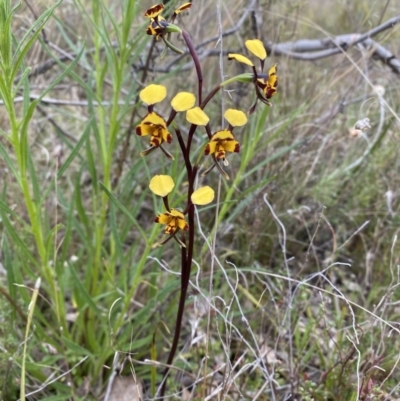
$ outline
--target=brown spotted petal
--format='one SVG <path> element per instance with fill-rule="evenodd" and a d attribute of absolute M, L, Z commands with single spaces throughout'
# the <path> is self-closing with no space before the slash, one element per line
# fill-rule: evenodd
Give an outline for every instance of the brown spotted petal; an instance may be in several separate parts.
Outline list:
<path fill-rule="evenodd" d="M 189 2 L 183 4 L 175 10 L 174 13 L 176 15 L 182 12 L 183 11 L 188 9 L 191 8 L 192 4 L 193 3 Z"/>
<path fill-rule="evenodd" d="M 277 90 L 278 83 L 277 70 L 277 65 L 275 64 L 274 66 L 270 68 L 269 72 L 269 76 L 264 89 L 264 93 L 266 98 L 269 99 L 274 95 L 276 94 Z"/>
<path fill-rule="evenodd" d="M 144 16 L 150 18 L 156 18 L 164 9 L 164 5 L 162 4 L 157 4 L 159 5 L 155 5 L 150 8 L 145 12 Z"/>

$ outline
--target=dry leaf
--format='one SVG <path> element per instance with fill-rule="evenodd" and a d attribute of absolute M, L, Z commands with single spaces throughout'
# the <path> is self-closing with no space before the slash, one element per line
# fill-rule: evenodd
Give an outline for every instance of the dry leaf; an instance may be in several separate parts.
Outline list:
<path fill-rule="evenodd" d="M 103 401 L 143 401 L 143 388 L 142 383 L 131 376 L 116 376 L 113 382 L 111 390 L 107 398 Z"/>

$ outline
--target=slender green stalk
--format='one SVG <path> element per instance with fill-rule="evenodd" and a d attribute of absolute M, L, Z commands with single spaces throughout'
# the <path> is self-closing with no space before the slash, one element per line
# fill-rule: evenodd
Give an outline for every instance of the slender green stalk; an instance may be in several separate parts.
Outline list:
<path fill-rule="evenodd" d="M 21 401 L 25 401 L 25 389 L 26 361 L 27 355 L 28 339 L 34 311 L 39 291 L 41 281 L 39 277 L 36 281 L 32 295 L 31 301 L 29 305 L 29 309 L 26 327 L 25 334 L 25 338 L 23 351 L 23 355 L 21 371 L 20 397 Z"/>
<path fill-rule="evenodd" d="M 50 287 L 50 293 L 55 304 L 58 323 L 64 326 L 65 320 L 61 317 L 58 291 L 54 273 L 49 264 L 49 255 L 45 240 L 45 236 L 41 213 L 41 199 L 34 199 L 30 184 L 28 173 L 29 152 L 28 145 L 27 130 L 37 102 L 30 103 L 22 116 L 18 118 L 15 106 L 15 101 L 14 79 L 22 64 L 24 57 L 38 36 L 47 19 L 51 14 L 52 8 L 45 12 L 34 25 L 36 31 L 30 38 L 26 35 L 17 46 L 13 55 L 12 48 L 11 24 L 12 14 L 9 1 L 5 1 L 0 7 L 0 22 L 2 34 L 0 48 L 1 68 L 0 89 L 10 124 L 9 138 L 16 158 L 17 168 L 13 170 L 22 193 L 29 219 L 31 232 L 34 239 L 39 260 L 38 264 L 41 273 Z M 27 74 L 22 74 L 25 78 Z"/>
<path fill-rule="evenodd" d="M 98 288 L 97 284 L 99 279 L 99 274 L 105 229 L 107 205 L 107 199 L 105 194 L 101 194 L 100 199 L 96 193 L 93 196 L 93 211 L 96 217 L 95 220 L 95 251 L 92 270 L 90 280 L 92 284 L 90 290 L 92 295 L 96 295 Z M 92 3 L 94 31 L 93 37 L 94 43 L 94 52 L 95 82 L 97 96 L 102 99 L 105 77 L 109 63 L 105 63 L 101 56 L 103 43 L 102 36 L 100 33 L 102 24 L 101 11 L 102 3 L 95 0 Z M 103 180 L 107 188 L 109 188 L 109 176 L 106 172 L 110 162 L 108 161 L 109 153 L 107 152 L 108 146 L 106 134 L 106 115 L 104 107 L 99 107 L 97 111 L 97 125 L 101 160 L 104 174 Z"/>

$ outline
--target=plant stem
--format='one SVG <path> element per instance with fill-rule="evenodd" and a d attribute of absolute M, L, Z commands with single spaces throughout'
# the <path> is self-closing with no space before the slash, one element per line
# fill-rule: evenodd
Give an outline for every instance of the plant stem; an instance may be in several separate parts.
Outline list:
<path fill-rule="evenodd" d="M 191 167 L 190 163 L 187 167 L 188 181 L 189 179 L 187 205 L 188 203 L 188 222 L 189 226 L 188 243 L 187 248 L 181 247 L 181 286 L 178 310 L 176 319 L 174 336 L 173 341 L 167 361 L 167 366 L 163 374 L 163 383 L 160 392 L 161 400 L 163 400 L 165 392 L 167 376 L 170 370 L 170 365 L 172 364 L 179 342 L 180 334 L 188 287 L 190 278 L 193 256 L 195 233 L 195 222 L 194 213 L 195 211 L 194 206 L 191 202 L 191 196 L 194 190 L 194 184 L 198 169 L 196 165 Z M 188 168 L 190 166 L 190 172 Z"/>
<path fill-rule="evenodd" d="M 198 57 L 197 53 L 188 33 L 186 31 L 182 30 L 182 35 L 187 45 L 192 58 L 194 63 L 198 78 L 198 104 L 201 105 L 202 103 L 202 87 L 203 79 L 201 67 Z"/>
<path fill-rule="evenodd" d="M 163 382 L 162 387 L 160 392 L 161 400 L 163 400 L 165 392 L 167 380 L 167 376 L 170 370 L 170 365 L 172 364 L 177 348 L 179 342 L 180 332 L 182 324 L 182 320 L 185 306 L 187 289 L 187 284 L 190 273 L 186 279 L 187 267 L 187 249 L 181 246 L 181 285 L 179 303 L 176 321 L 175 325 L 175 329 L 173 341 L 168 358 L 166 362 L 167 366 L 163 374 Z"/>
<path fill-rule="evenodd" d="M 207 96 L 203 102 L 201 103 L 200 108 L 203 109 L 205 108 L 208 103 L 215 95 L 220 90 L 222 86 L 221 85 L 217 85 Z"/>

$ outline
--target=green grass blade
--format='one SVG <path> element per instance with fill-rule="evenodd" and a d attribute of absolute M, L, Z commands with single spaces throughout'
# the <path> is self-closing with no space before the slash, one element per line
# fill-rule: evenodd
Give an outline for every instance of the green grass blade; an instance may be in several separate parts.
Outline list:
<path fill-rule="evenodd" d="M 127 216 L 137 229 L 141 235 L 144 241 L 148 244 L 148 239 L 146 235 L 146 234 L 137 221 L 131 214 L 118 200 L 104 185 L 104 184 L 100 182 L 100 185 L 103 190 L 106 194 L 110 200 L 112 202 L 116 205 L 118 209 L 119 209 Z"/>
<path fill-rule="evenodd" d="M 23 37 L 16 48 L 13 62 L 13 66 L 11 74 L 11 82 L 13 82 L 26 55 L 32 46 L 37 40 L 40 33 L 51 16 L 56 8 L 61 4 L 62 0 L 60 0 L 50 8 L 43 13 L 28 30 Z M 26 39 L 32 34 L 29 40 Z"/>
<path fill-rule="evenodd" d="M 88 121 L 88 122 L 84 131 L 81 137 L 76 145 L 57 173 L 57 180 L 59 180 L 63 175 L 69 166 L 75 158 L 79 152 L 81 148 L 85 142 L 87 140 L 91 130 L 91 124 L 93 117 Z"/>
<path fill-rule="evenodd" d="M 69 267 L 73 280 L 74 285 L 77 291 L 77 299 L 79 310 L 83 310 L 87 305 L 97 313 L 101 312 L 95 302 L 89 294 L 84 285 L 82 284 L 81 279 L 78 275 L 72 263 L 68 263 Z"/>

